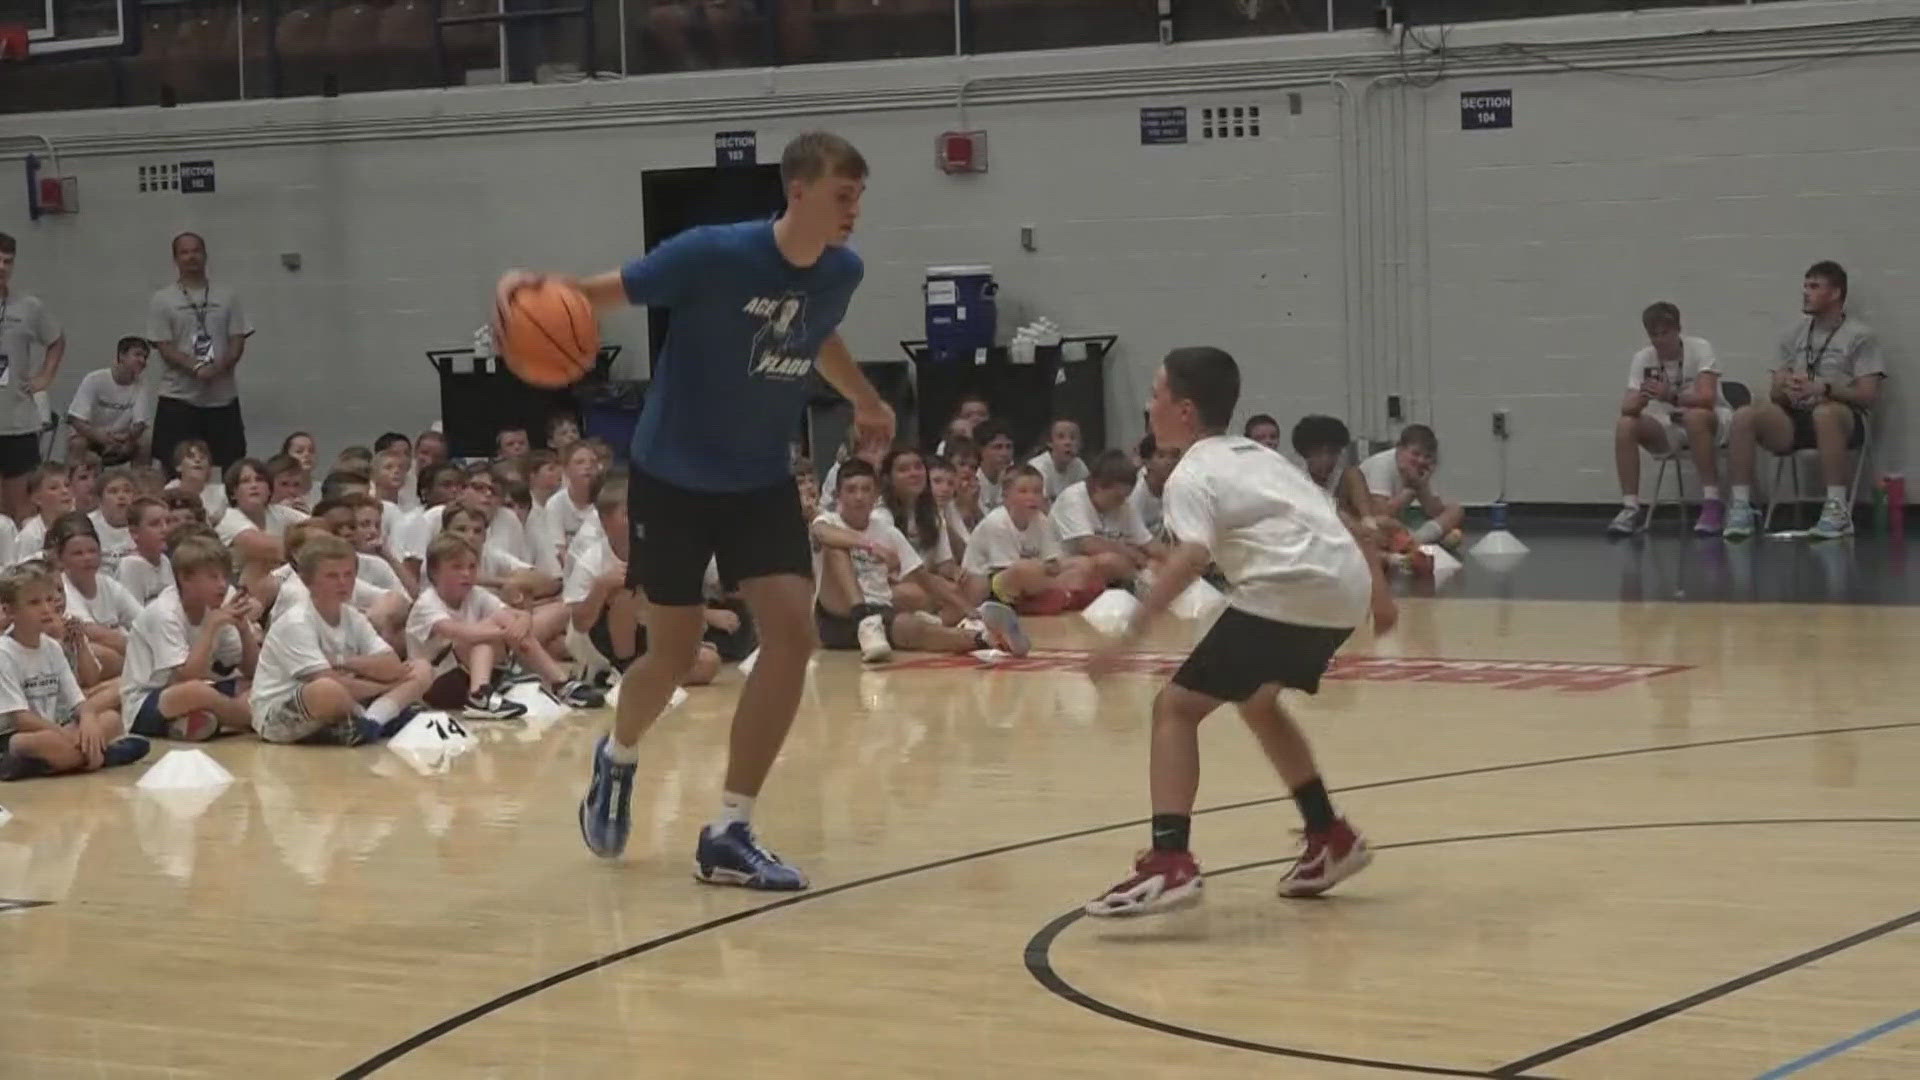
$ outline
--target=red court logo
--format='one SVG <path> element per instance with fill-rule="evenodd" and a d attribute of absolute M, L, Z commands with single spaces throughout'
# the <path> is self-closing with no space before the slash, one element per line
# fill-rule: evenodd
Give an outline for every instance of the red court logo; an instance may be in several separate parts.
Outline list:
<path fill-rule="evenodd" d="M 1607 690 L 1691 669 L 1689 665 L 1619 664 L 1556 661 L 1385 657 L 1345 655 L 1335 658 L 1325 678 L 1332 680 L 1445 683 L 1513 690 L 1551 690 L 1587 692 Z M 1036 649 L 1027 657 L 986 663 L 969 656 L 929 656 L 889 665 L 890 670 L 943 669 L 975 669 L 1016 672 L 1060 672 L 1078 670 L 1090 654 L 1086 650 Z M 1168 677 L 1185 661 L 1185 654 L 1173 653 L 1127 653 L 1121 672 Z"/>

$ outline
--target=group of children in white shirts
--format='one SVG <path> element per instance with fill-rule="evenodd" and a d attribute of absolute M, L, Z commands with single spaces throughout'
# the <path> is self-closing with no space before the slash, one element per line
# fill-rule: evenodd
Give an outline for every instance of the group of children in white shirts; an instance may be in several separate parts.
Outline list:
<path fill-rule="evenodd" d="M 206 445 L 188 440 L 175 453 L 176 480 L 163 481 L 157 469 L 123 464 L 90 476 L 59 462 L 40 465 L 29 482 L 32 513 L 18 526 L 0 514 L 0 780 L 81 771 L 139 760 L 153 736 L 192 741 L 251 729 L 267 741 L 356 745 L 392 735 L 423 705 L 501 720 L 526 713 L 508 691 L 517 683 L 540 682 L 566 706 L 600 707 L 616 672 L 644 647 L 644 599 L 626 585 L 625 479 L 608 475 L 609 450 L 564 418 L 547 433 L 559 450 L 529 450 L 524 430 L 502 431 L 498 460 L 465 466 L 447 461 L 444 436 L 383 436 L 375 448 L 349 447 L 317 485 L 312 436 L 296 432 L 269 462 L 243 458 L 215 482 Z M 711 680 L 722 653 L 737 661 L 752 645 L 743 610 L 715 596 L 713 642 L 689 681 Z"/>

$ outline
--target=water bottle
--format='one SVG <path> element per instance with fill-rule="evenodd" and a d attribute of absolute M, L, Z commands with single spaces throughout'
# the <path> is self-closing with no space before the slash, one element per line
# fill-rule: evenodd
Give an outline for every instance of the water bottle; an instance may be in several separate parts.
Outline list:
<path fill-rule="evenodd" d="M 1503 501 L 1496 501 L 1490 505 L 1490 526 L 1493 531 L 1506 531 L 1508 527 L 1508 505 Z"/>

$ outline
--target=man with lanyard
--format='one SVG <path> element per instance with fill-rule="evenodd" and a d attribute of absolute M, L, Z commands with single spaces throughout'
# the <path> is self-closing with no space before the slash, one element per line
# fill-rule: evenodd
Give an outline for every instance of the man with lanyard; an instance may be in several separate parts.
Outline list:
<path fill-rule="evenodd" d="M 42 422 L 36 397 L 52 383 L 65 353 L 63 330 L 37 297 L 12 290 L 11 279 L 17 247 L 14 237 L 0 232 L 0 501 L 5 513 L 22 519 L 31 512 L 26 492 L 30 475 L 40 463 L 39 441 Z M 36 371 L 31 364 L 33 348 L 44 349 L 43 362 Z"/>
<path fill-rule="evenodd" d="M 579 807 L 579 828 L 591 852 L 614 858 L 626 847 L 640 739 L 695 661 L 705 628 L 704 576 L 711 559 L 729 590 L 737 585 L 761 634 L 759 657 L 737 700 L 721 804 L 698 838 L 694 874 L 703 882 L 782 892 L 807 888 L 805 874 L 759 845 L 750 823 L 751 811 L 797 712 L 815 639 L 811 545 L 788 455 L 816 371 L 852 403 L 858 436 L 884 443 L 892 439 L 894 416 L 864 376 L 836 330 L 863 275 L 862 261 L 846 244 L 857 219 L 868 170 L 861 153 L 839 136 L 816 132 L 795 137 L 781 155 L 786 208 L 778 219 L 689 228 L 618 270 L 571 282 L 597 309 L 642 305 L 670 310 L 670 326 L 631 445 L 628 507 L 631 537 L 627 584 L 645 593 L 647 644 L 622 681 L 614 730 L 594 746 L 591 784 Z M 512 271 L 498 284 L 497 304 L 504 311 L 517 290 L 544 280 L 538 275 Z"/>
<path fill-rule="evenodd" d="M 193 437 L 207 442 L 217 471 L 246 456 L 246 438 L 234 375 L 253 330 L 233 288 L 211 283 L 206 274 L 206 246 L 201 236 L 188 232 L 173 238 L 172 254 L 178 273 L 178 281 L 155 292 L 150 304 L 147 334 L 164 361 L 154 419 L 152 454 L 156 461 L 171 462 L 175 444 Z"/>
<path fill-rule="evenodd" d="M 1875 334 L 1868 326 L 1844 312 L 1849 286 L 1846 271 L 1834 261 L 1821 261 L 1809 268 L 1803 280 L 1803 318 L 1781 338 L 1778 349 L 1779 365 L 1771 374 L 1770 400 L 1741 408 L 1733 417 L 1729 441 L 1733 499 L 1724 534 L 1728 540 L 1752 536 L 1757 524 L 1751 498 L 1756 442 L 1780 456 L 1805 448 L 1817 448 L 1825 490 L 1823 513 L 1811 533 L 1824 540 L 1852 534 L 1848 481 L 1849 452 L 1862 448 L 1866 417 L 1880 391 L 1885 371 Z"/>

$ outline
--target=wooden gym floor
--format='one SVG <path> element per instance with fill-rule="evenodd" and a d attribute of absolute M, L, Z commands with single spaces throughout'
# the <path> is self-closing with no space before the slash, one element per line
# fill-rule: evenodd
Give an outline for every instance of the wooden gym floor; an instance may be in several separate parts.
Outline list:
<path fill-rule="evenodd" d="M 1298 818 L 1229 713 L 1209 723 L 1196 851 L 1214 877 L 1200 911 L 1097 926 L 1072 912 L 1121 873 L 1145 837 L 1145 716 L 1162 658 L 1096 689 L 1070 667 L 1092 634 L 1078 619 L 1041 621 L 1037 659 L 992 670 L 923 659 L 865 672 L 849 655 L 821 657 L 795 734 L 758 814 L 769 844 L 810 871 L 817 888 L 789 899 L 698 886 L 688 875 L 694 830 L 715 809 L 735 673 L 672 711 L 644 746 L 632 848 L 617 865 L 587 855 L 573 820 L 598 717 L 484 727 L 480 746 L 437 771 L 415 769 L 388 748 L 301 749 L 230 739 L 207 748 L 237 779 L 213 798 L 166 800 L 134 790 L 142 769 L 0 787 L 0 1009 L 0 1078 L 128 1077 L 1282 1077 L 1901 1078 L 1920 1074 L 1920 833 L 1920 709 L 1909 664 L 1920 651 L 1920 607 L 1489 599 L 1409 599 L 1395 639 L 1357 642 L 1322 695 L 1301 707 L 1340 805 L 1379 848 L 1374 868 L 1320 902 L 1273 897 Z M 1193 629 L 1175 624 L 1154 645 L 1174 655 Z"/>

